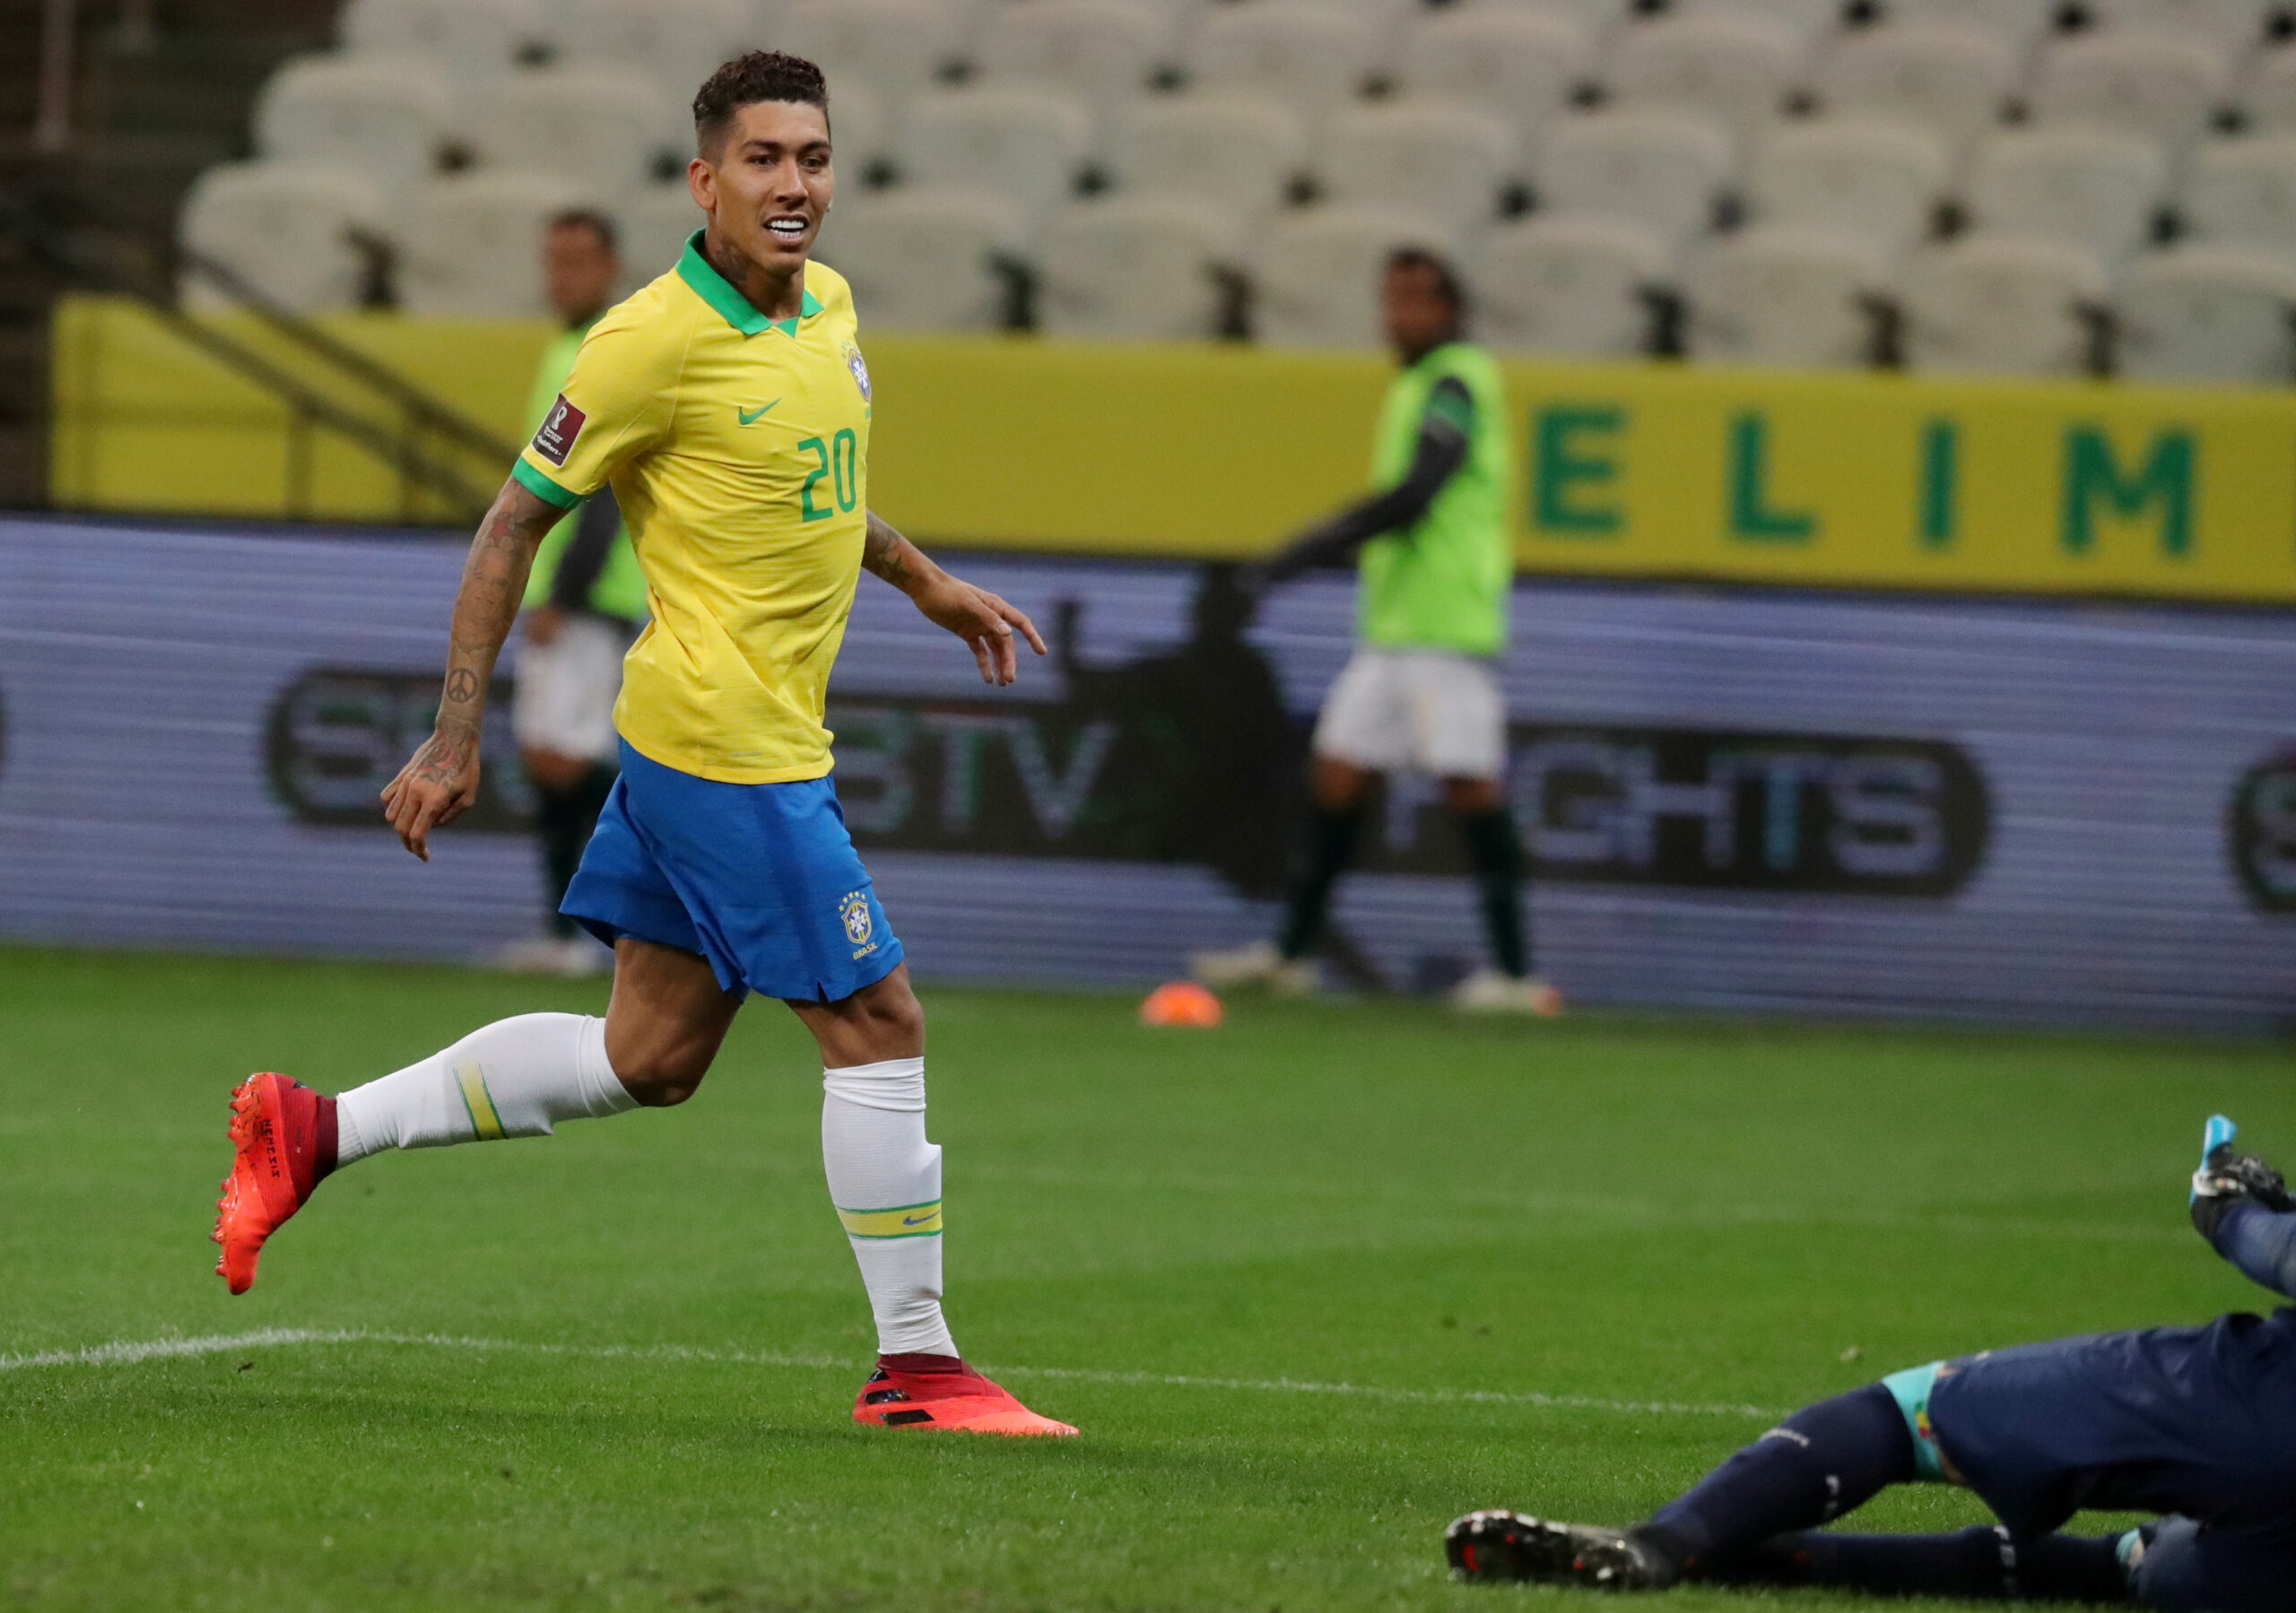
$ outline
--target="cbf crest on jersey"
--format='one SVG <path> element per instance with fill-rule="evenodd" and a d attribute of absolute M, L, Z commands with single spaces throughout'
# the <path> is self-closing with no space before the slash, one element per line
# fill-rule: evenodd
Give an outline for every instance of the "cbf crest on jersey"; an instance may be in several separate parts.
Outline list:
<path fill-rule="evenodd" d="M 843 350 L 845 361 L 865 403 L 873 403 L 872 383 L 865 359 L 857 345 L 848 340 Z"/>
<path fill-rule="evenodd" d="M 857 947 L 865 946 L 872 937 L 874 923 L 867 895 L 861 890 L 846 894 L 839 906 L 840 920 L 850 942 Z"/>

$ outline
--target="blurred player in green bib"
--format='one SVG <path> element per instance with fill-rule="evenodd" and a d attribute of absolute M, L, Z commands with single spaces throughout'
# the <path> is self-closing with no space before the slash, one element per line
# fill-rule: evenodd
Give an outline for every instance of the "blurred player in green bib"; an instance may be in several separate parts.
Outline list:
<path fill-rule="evenodd" d="M 1312 809 L 1300 869 L 1277 938 L 1237 949 L 1195 953 L 1190 969 L 1208 985 L 1258 984 L 1297 994 L 1313 992 L 1332 890 L 1357 843 L 1371 785 L 1384 775 L 1410 770 L 1436 776 L 1461 829 L 1477 881 L 1492 958 L 1453 993 L 1463 1010 L 1550 1015 L 1560 1011 L 1560 994 L 1532 974 L 1518 836 L 1503 798 L 1507 720 L 1495 663 L 1506 646 L 1512 558 L 1508 516 L 1517 479 L 1503 387 L 1492 358 L 1463 339 L 1464 296 L 1450 266 L 1429 252 L 1406 248 L 1390 258 L 1381 291 L 1384 328 L 1403 365 L 1380 412 L 1371 472 L 1376 492 L 1299 537 L 1259 571 L 1258 587 L 1360 554 L 1359 646 L 1326 698 L 1313 738 Z"/>
<path fill-rule="evenodd" d="M 622 662 L 637 627 L 648 615 L 644 580 L 612 490 L 606 489 L 551 530 L 537 551 L 525 594 L 512 724 L 534 798 L 547 898 L 545 932 L 505 949 L 495 962 L 514 970 L 575 975 L 603 973 L 612 967 L 612 955 L 559 910 L 619 772 L 613 707 L 621 690 Z M 526 416 L 529 430 L 539 428 L 557 403 L 584 342 L 618 295 L 622 269 L 613 223 L 598 212 L 578 209 L 555 217 L 545 229 L 542 256 L 549 299 L 564 328 L 545 347 L 537 365 Z"/>

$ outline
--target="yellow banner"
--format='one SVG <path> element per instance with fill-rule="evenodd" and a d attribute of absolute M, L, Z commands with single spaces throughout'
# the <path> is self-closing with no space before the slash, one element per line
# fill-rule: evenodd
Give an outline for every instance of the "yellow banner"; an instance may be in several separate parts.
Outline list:
<path fill-rule="evenodd" d="M 2296 391 L 1735 371 L 1664 364 L 1511 362 L 1506 367 L 1525 473 L 1516 533 L 1521 564 L 1537 572 L 1857 586 L 2296 602 Z M 1390 369 L 1377 355 L 1321 355 L 1208 345 L 1121 345 L 872 334 L 863 330 L 878 398 L 870 485 L 879 511 L 931 543 L 1199 557 L 1257 555 L 1361 489 L 1373 417 Z M 53 489 L 63 507 L 387 520 L 436 518 L 436 501 L 408 493 L 387 470 L 323 433 L 302 433 L 274 402 L 124 302 L 71 298 L 57 311 Z M 326 327 L 514 438 L 531 364 L 548 332 L 540 322 L 433 321 L 359 314 L 330 317 Z M 250 320 L 218 323 L 388 428 L 390 413 L 328 381 Z M 501 470 L 472 464 L 469 475 L 491 486 Z"/>
<path fill-rule="evenodd" d="M 2073 384 L 1644 369 L 1627 372 L 1518 366 L 1509 370 L 1525 445 L 1526 496 L 1518 533 L 1523 562 L 1536 569 L 1879 586 L 2296 600 L 2296 394 Z"/>

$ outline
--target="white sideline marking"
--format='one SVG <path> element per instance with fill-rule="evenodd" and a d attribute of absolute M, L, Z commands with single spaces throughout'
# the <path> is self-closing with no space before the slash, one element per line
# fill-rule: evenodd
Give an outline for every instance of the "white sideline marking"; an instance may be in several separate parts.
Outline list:
<path fill-rule="evenodd" d="M 232 1353 L 243 1349 L 299 1346 L 373 1344 L 612 1359 L 656 1359 L 844 1372 L 857 1366 L 849 1359 L 665 1345 L 646 1346 L 584 1346 L 365 1330 L 269 1328 L 243 1332 L 143 1340 L 119 1340 L 90 1347 L 0 1356 L 0 1373 L 53 1366 L 104 1366 Z M 1742 1404 L 1625 1401 L 1531 1391 L 1503 1392 L 1428 1390 L 1287 1379 L 1246 1379 L 1109 1370 L 1011 1366 L 990 1368 L 996 1375 L 1113 1384 L 1366 1398 L 1400 1402 L 1512 1405 L 1636 1414 L 1775 1418 L 1776 1409 Z"/>

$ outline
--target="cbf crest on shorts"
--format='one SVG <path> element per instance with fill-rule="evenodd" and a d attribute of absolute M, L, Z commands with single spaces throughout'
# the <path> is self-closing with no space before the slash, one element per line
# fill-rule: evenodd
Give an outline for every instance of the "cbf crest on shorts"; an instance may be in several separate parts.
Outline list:
<path fill-rule="evenodd" d="M 866 891 L 853 891 L 847 894 L 839 904 L 840 922 L 849 941 L 857 948 L 874 950 L 870 946 L 874 927 L 874 921 Z"/>
<path fill-rule="evenodd" d="M 854 379 L 865 403 L 873 403 L 872 383 L 865 359 L 857 345 L 848 341 L 844 343 L 843 352 L 846 364 Z"/>

